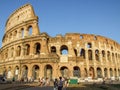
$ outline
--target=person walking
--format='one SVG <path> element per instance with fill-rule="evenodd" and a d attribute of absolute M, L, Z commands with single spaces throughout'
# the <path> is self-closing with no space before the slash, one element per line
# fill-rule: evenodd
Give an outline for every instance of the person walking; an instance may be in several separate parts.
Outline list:
<path fill-rule="evenodd" d="M 58 90 L 62 90 L 63 86 L 63 84 L 62 77 L 59 77 L 60 81 L 59 79 L 58 87 Z"/>
<path fill-rule="evenodd" d="M 54 90 L 58 90 L 58 82 L 57 78 L 55 78 L 54 85 Z"/>

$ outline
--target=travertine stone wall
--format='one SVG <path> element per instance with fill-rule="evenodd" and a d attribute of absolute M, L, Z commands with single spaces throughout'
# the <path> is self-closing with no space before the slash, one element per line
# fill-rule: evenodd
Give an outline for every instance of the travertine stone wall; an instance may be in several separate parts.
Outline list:
<path fill-rule="evenodd" d="M 2 42 L 2 46 L 0 50 L 0 73 L 4 75 L 5 77 L 9 79 L 15 77 L 16 80 L 26 79 L 26 78 L 30 79 L 31 77 L 35 79 L 37 79 L 43 77 L 53 78 L 61 76 L 66 77 L 74 77 L 83 78 L 83 79 L 87 77 L 98 78 L 102 78 L 104 77 L 109 78 L 114 77 L 117 79 L 120 75 L 120 45 L 115 41 L 105 37 L 97 35 L 90 34 L 72 33 L 68 33 L 64 36 L 58 34 L 55 38 L 50 36 L 46 33 L 40 33 L 39 27 L 38 24 L 38 17 L 36 16 L 32 7 L 30 4 L 26 4 L 17 10 L 12 14 L 11 14 L 6 23 L 6 27 L 4 36 Z"/>

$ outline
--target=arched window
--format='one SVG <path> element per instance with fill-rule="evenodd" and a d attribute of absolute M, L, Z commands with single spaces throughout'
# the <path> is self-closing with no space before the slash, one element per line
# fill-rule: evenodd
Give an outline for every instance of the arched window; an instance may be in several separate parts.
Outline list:
<path fill-rule="evenodd" d="M 110 62 L 110 53 L 111 52 L 107 51 L 107 57 Z"/>
<path fill-rule="evenodd" d="M 29 55 L 30 53 L 30 46 L 31 45 L 27 44 L 25 46 L 25 55 Z"/>
<path fill-rule="evenodd" d="M 110 69 L 110 77 L 114 76 L 113 75 L 113 71 L 111 67 Z"/>
<path fill-rule="evenodd" d="M 21 31 L 21 37 L 24 38 L 24 28 L 22 28 Z"/>
<path fill-rule="evenodd" d="M 74 48 L 74 52 L 77 57 L 77 50 L 75 49 Z"/>
<path fill-rule="evenodd" d="M 102 78 L 102 73 L 101 68 L 97 68 L 97 76 L 98 78 Z"/>
<path fill-rule="evenodd" d="M 82 49 L 80 51 L 80 57 L 84 58 L 85 60 L 85 51 L 86 50 Z"/>
<path fill-rule="evenodd" d="M 17 52 L 17 56 L 20 56 L 21 52 L 21 46 L 19 46 L 18 45 L 17 50 L 16 54 Z"/>
<path fill-rule="evenodd" d="M 32 26 L 30 26 L 28 27 L 29 33 L 29 35 L 32 35 Z"/>
<path fill-rule="evenodd" d="M 112 60 L 114 64 L 115 62 L 115 60 L 114 53 L 112 53 Z"/>
<path fill-rule="evenodd" d="M 87 48 L 92 48 L 92 44 L 90 43 L 88 43 L 87 46 Z"/>
<path fill-rule="evenodd" d="M 36 43 L 35 46 L 35 54 L 40 54 L 40 51 L 41 47 L 40 43 Z"/>
<path fill-rule="evenodd" d="M 99 51 L 97 50 L 95 50 L 95 56 L 96 60 L 99 60 Z"/>
<path fill-rule="evenodd" d="M 11 54 L 11 58 L 12 56 L 13 58 L 14 48 L 11 48 L 11 52 L 10 50 Z"/>
<path fill-rule="evenodd" d="M 53 46 L 51 48 L 51 53 L 56 53 L 56 48 L 57 47 Z"/>
<path fill-rule="evenodd" d="M 107 68 L 105 68 L 104 71 L 104 77 L 107 77 L 108 76 L 107 72 Z"/>
<path fill-rule="evenodd" d="M 92 60 L 92 50 L 88 50 L 88 59 L 91 60 Z"/>
<path fill-rule="evenodd" d="M 65 66 L 64 66 L 60 68 L 61 76 L 63 77 L 67 77 L 65 78 L 69 77 L 69 71 L 67 67 Z"/>
<path fill-rule="evenodd" d="M 77 66 L 76 65 L 73 69 L 73 76 L 75 77 L 79 77 L 77 78 L 81 77 L 80 70 L 81 69 Z"/>
<path fill-rule="evenodd" d="M 68 53 L 68 47 L 66 45 L 62 45 L 60 49 L 61 54 L 63 55 L 67 55 Z"/>

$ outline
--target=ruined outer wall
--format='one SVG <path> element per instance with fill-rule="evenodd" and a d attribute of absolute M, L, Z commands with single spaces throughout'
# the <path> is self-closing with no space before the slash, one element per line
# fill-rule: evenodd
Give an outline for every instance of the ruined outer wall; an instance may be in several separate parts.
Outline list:
<path fill-rule="evenodd" d="M 17 10 L 12 14 L 11 15 L 7 21 L 6 26 L 5 32 L 2 43 L 2 47 L 0 50 L 0 73 L 6 72 L 8 76 L 8 73 L 12 73 L 10 77 L 14 77 L 18 69 L 20 71 L 17 75 L 18 79 L 21 79 L 24 69 L 28 70 L 27 76 L 28 78 L 32 76 L 34 70 L 37 68 L 38 69 L 34 72 L 37 72 L 37 78 L 46 76 L 47 77 L 56 77 L 61 76 L 73 77 L 74 75 L 74 71 L 79 69 L 80 73 L 80 77 L 84 78 L 87 77 L 98 78 L 102 76 L 103 77 L 107 77 L 109 78 L 114 76 L 115 77 L 119 77 L 120 75 L 120 45 L 115 41 L 105 37 L 97 35 L 89 34 L 72 33 L 68 33 L 64 36 L 60 35 L 58 35 L 55 37 L 51 37 L 46 33 L 40 33 L 39 30 L 38 23 L 38 19 L 34 12 L 34 11 L 31 5 L 28 4 L 23 6 Z M 65 71 L 68 74 L 62 75 L 61 70 Z M 63 49 L 67 51 L 66 55 L 62 53 Z M 99 71 L 101 75 L 98 75 L 98 71 Z M 49 71 L 52 70 L 52 72 Z"/>

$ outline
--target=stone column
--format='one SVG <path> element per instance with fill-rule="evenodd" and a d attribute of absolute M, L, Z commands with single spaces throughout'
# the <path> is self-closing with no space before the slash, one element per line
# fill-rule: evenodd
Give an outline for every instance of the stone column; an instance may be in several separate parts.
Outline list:
<path fill-rule="evenodd" d="M 28 36 L 29 33 L 26 26 L 24 28 L 24 37 Z"/>
<path fill-rule="evenodd" d="M 32 30 L 32 35 L 39 35 L 40 33 L 37 20 L 34 20 L 33 23 L 35 24 L 32 24 L 33 29 L 32 27 L 33 32 Z"/>
<path fill-rule="evenodd" d="M 48 54 L 48 48 L 47 44 L 48 46 L 47 42 L 47 38 L 45 37 L 42 38 L 41 47 L 41 54 L 44 54 L 42 55 Z"/>
<path fill-rule="evenodd" d="M 30 64 L 28 67 L 28 76 L 27 74 L 28 79 L 29 81 L 32 76 L 32 66 Z"/>

